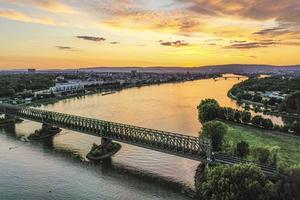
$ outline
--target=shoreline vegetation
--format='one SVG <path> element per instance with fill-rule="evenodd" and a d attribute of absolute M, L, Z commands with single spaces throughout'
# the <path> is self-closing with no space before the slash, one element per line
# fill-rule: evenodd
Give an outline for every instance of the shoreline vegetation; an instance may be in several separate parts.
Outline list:
<path fill-rule="evenodd" d="M 270 115 L 275 116 L 280 116 L 284 124 L 285 125 L 281 126 L 275 124 L 273 125 L 270 123 L 268 127 L 263 126 L 263 127 L 259 125 L 259 121 L 265 120 L 259 115 L 257 115 L 256 120 L 251 124 L 256 126 L 261 128 L 279 131 L 294 135 L 300 135 L 300 77 L 293 77 L 289 78 L 284 76 L 270 76 L 272 77 L 258 78 L 251 78 L 234 85 L 228 92 L 227 96 L 235 101 L 244 108 L 245 111 L 252 110 L 256 113 L 259 112 Z M 248 126 L 251 125 L 248 123 L 237 121 Z M 226 119 L 229 121 L 235 121 L 237 120 L 230 120 Z"/>
<path fill-rule="evenodd" d="M 223 165 L 216 163 L 200 163 L 196 171 L 195 178 L 195 186 L 199 199 L 227 199 L 246 200 L 250 199 L 273 200 L 281 200 L 298 199 L 300 195 L 299 186 L 300 188 L 300 156 L 299 152 L 300 140 L 289 135 L 275 134 L 269 130 L 265 130 L 246 126 L 240 122 L 250 122 L 251 118 L 251 113 L 243 111 L 230 112 L 234 110 L 220 107 L 217 101 L 213 99 L 206 99 L 201 101 L 198 107 L 199 120 L 203 128 L 199 133 L 199 137 L 205 137 L 210 139 L 213 153 L 223 153 L 233 155 L 260 163 L 266 165 L 271 165 L 276 167 L 276 172 L 271 176 L 264 175 L 261 169 L 254 164 L 243 163 L 232 165 Z M 221 122 L 217 117 L 221 115 L 227 116 Z"/>
<path fill-rule="evenodd" d="M 296 113 L 292 113 L 282 112 L 278 111 L 276 106 L 271 106 L 269 105 L 267 106 L 262 103 L 260 103 L 252 101 L 242 99 L 238 99 L 236 96 L 231 93 L 231 90 L 229 90 L 227 94 L 227 96 L 233 100 L 237 101 L 238 104 L 243 104 L 245 105 L 244 108 L 248 107 L 247 110 L 252 110 L 256 112 L 262 112 L 265 114 L 266 114 L 278 117 L 283 117 L 295 119 L 300 119 L 300 116 Z M 253 106 L 253 108 L 249 107 L 252 106 Z M 256 109 L 259 108 L 258 110 Z M 272 110 L 273 108 L 273 112 Z"/>
<path fill-rule="evenodd" d="M 254 107 L 254 111 L 257 110 L 263 110 L 264 112 L 284 117 L 290 117 L 296 119 L 300 119 L 300 107 L 299 103 L 300 89 L 300 77 L 274 76 L 269 76 L 271 77 L 259 78 L 250 78 L 246 80 L 236 84 L 228 91 L 228 97 L 235 100 L 239 103 L 243 103 L 247 105 L 251 105 Z"/>

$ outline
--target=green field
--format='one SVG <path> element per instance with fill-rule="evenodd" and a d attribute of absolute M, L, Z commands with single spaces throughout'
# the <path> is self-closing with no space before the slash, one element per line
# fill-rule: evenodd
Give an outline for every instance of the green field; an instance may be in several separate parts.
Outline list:
<path fill-rule="evenodd" d="M 227 123 L 228 129 L 228 133 L 225 137 L 225 140 L 232 146 L 236 146 L 237 143 L 243 140 L 248 142 L 251 147 L 269 147 L 271 148 L 276 146 L 279 147 L 278 158 L 278 165 L 288 166 L 296 164 L 300 164 L 300 137 L 287 136 L 282 134 L 270 131 L 249 127 L 232 123 Z"/>

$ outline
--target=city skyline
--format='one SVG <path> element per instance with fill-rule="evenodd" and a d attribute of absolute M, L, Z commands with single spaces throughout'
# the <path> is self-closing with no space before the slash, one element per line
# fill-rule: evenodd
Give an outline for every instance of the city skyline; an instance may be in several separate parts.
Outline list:
<path fill-rule="evenodd" d="M 297 54 L 300 49 L 300 0 L 269 0 L 261 2 L 252 1 L 198 0 L 185 1 L 175 0 L 160 1 L 156 0 L 147 1 L 143 0 L 123 0 L 83 1 L 75 0 L 71 1 L 61 0 L 26 0 L 22 1 L 6 0 L 0 0 L 0 53 L 0 69 L 17 69 L 34 68 L 43 69 L 74 68 L 100 66 L 183 66 L 188 67 L 237 63 L 284 65 L 300 64 L 300 58 Z"/>

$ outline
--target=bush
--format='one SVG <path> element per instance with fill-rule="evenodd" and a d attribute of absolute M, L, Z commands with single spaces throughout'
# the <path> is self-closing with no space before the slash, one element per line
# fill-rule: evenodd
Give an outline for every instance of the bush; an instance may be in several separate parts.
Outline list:
<path fill-rule="evenodd" d="M 300 122 L 297 122 L 293 124 L 291 128 L 294 133 L 298 135 L 300 135 Z"/>
<path fill-rule="evenodd" d="M 205 136 L 211 139 L 212 149 L 214 151 L 218 151 L 220 150 L 222 145 L 223 145 L 224 140 L 224 136 L 227 132 L 228 127 L 224 124 L 220 122 L 216 121 L 212 121 L 204 124 L 202 129 L 201 136 Z"/>
<path fill-rule="evenodd" d="M 259 162 L 262 164 L 267 164 L 269 160 L 271 154 L 269 149 L 268 149 L 264 147 L 259 147 L 254 149 L 253 148 L 253 153 L 252 153 L 254 158 Z"/>
<path fill-rule="evenodd" d="M 222 165 L 218 166 L 209 169 L 204 178 L 202 178 L 202 183 L 198 184 L 196 188 L 200 195 L 202 199 L 212 199 L 219 200 L 223 199 L 238 200 L 261 199 L 264 199 L 265 193 L 269 192 L 268 191 L 268 183 L 263 174 L 261 170 L 256 166 L 252 164 L 241 164 L 232 166 Z"/>
<path fill-rule="evenodd" d="M 237 142 L 236 151 L 237 155 L 241 157 L 246 157 L 249 153 L 249 144 L 247 142 L 243 141 L 242 141 L 238 143 Z"/>

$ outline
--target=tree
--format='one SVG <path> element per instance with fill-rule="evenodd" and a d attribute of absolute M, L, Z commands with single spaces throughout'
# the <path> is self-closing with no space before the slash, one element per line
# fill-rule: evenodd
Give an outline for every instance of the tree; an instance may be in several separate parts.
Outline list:
<path fill-rule="evenodd" d="M 256 126 L 259 126 L 259 128 L 262 124 L 263 119 L 262 116 L 258 115 L 257 115 L 253 117 L 252 120 L 252 124 Z"/>
<path fill-rule="evenodd" d="M 195 173 L 194 180 L 195 188 L 200 188 L 202 183 L 205 181 L 206 176 L 208 168 L 206 163 L 204 162 L 200 162 L 197 168 Z"/>
<path fill-rule="evenodd" d="M 243 111 L 242 113 L 241 120 L 243 123 L 249 123 L 251 119 L 251 113 L 247 111 Z"/>
<path fill-rule="evenodd" d="M 203 136 L 205 136 L 211 139 L 212 147 L 213 151 L 219 151 L 224 141 L 224 136 L 227 132 L 228 127 L 224 124 L 222 122 L 214 121 L 209 121 L 211 122 L 204 123 L 203 126 L 201 134 Z"/>
<path fill-rule="evenodd" d="M 225 109 L 225 113 L 226 119 L 230 121 L 234 121 L 234 114 L 235 112 L 233 111 L 235 110 L 229 107 L 226 107 Z"/>
<path fill-rule="evenodd" d="M 300 122 L 296 122 L 292 125 L 291 129 L 292 127 L 292 132 L 293 130 L 295 134 L 300 135 Z"/>
<path fill-rule="evenodd" d="M 274 127 L 272 126 L 274 126 L 272 121 L 269 119 L 262 119 L 261 124 L 262 127 L 266 129 L 270 129 Z"/>
<path fill-rule="evenodd" d="M 262 97 L 258 94 L 257 93 L 253 96 L 252 100 L 255 102 L 261 102 L 262 101 Z"/>
<path fill-rule="evenodd" d="M 267 164 L 267 163 L 269 160 L 271 154 L 269 149 L 268 149 L 264 147 L 258 147 L 254 149 L 253 150 L 253 157 L 262 164 Z"/>
<path fill-rule="evenodd" d="M 250 109 L 250 107 L 247 103 L 244 107 L 244 110 L 249 111 Z"/>
<path fill-rule="evenodd" d="M 220 107 L 218 111 L 218 117 L 219 119 L 223 119 L 226 120 L 225 109 L 226 108 Z"/>
<path fill-rule="evenodd" d="M 243 141 L 242 141 L 238 143 L 237 142 L 236 151 L 238 156 L 242 157 L 246 157 L 248 155 L 249 151 L 249 144 L 247 142 Z"/>
<path fill-rule="evenodd" d="M 289 168 L 285 169 L 278 173 L 277 179 L 275 183 L 272 188 L 271 198 L 269 199 L 276 200 L 296 200 L 300 198 L 300 189 L 299 191 L 300 185 L 300 166 L 294 166 Z"/>
<path fill-rule="evenodd" d="M 236 110 L 234 113 L 234 120 L 237 122 L 241 122 L 241 117 L 242 115 L 240 111 Z"/>
<path fill-rule="evenodd" d="M 202 123 L 210 121 L 216 119 L 218 116 L 219 109 L 220 107 L 217 101 L 213 99 L 203 99 L 200 104 L 197 108 L 198 108 L 199 121 Z"/>
<path fill-rule="evenodd" d="M 275 97 L 271 97 L 268 102 L 268 104 L 272 106 L 276 105 L 277 101 L 278 102 L 276 98 Z"/>
<path fill-rule="evenodd" d="M 296 92 L 288 96 L 283 102 L 281 106 L 281 110 L 283 111 L 292 112 L 298 112 L 296 113 L 300 114 L 300 91 Z"/>
<path fill-rule="evenodd" d="M 264 199 L 265 193 L 269 192 L 268 191 L 268 182 L 265 178 L 262 172 L 258 167 L 253 164 L 241 164 L 232 166 L 220 165 L 209 169 L 202 183 L 198 185 L 197 190 L 200 194 L 203 199 L 208 199 L 219 200 L 226 199 L 235 200 Z"/>

